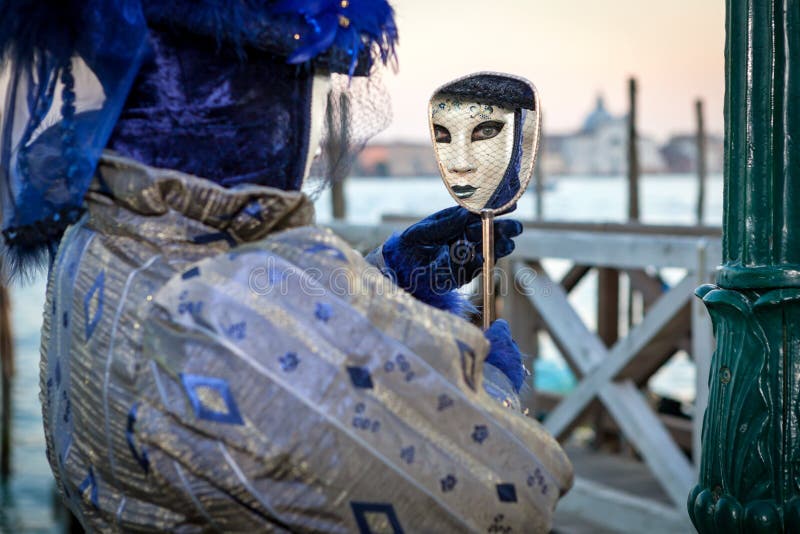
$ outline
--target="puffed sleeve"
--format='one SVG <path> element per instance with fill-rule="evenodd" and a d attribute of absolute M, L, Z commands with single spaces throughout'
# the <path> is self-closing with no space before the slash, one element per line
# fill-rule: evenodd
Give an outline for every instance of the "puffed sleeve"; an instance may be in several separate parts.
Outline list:
<path fill-rule="evenodd" d="M 329 233 L 306 230 L 286 232 L 268 246 L 245 247 L 192 265 L 156 293 L 154 310 L 145 327 L 143 351 L 150 368 L 142 380 L 143 396 L 132 427 L 137 454 L 146 455 L 151 478 L 191 522 L 210 524 L 223 531 L 265 530 L 345 532 L 456 532 L 506 529 L 546 531 L 558 496 L 571 485 L 571 466 L 556 442 L 534 422 L 499 406 L 482 390 L 482 363 L 488 348 L 481 331 L 458 318 L 415 301 L 378 273 L 369 273 L 363 259 Z"/>

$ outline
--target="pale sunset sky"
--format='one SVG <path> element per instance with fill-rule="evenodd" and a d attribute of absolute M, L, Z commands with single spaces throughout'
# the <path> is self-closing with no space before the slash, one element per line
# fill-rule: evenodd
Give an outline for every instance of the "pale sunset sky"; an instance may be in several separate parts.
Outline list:
<path fill-rule="evenodd" d="M 627 79 L 634 74 L 639 82 L 639 131 L 662 141 L 672 134 L 695 130 L 694 102 L 698 97 L 705 101 L 707 132 L 721 134 L 723 125 L 724 65 L 724 25 L 725 9 L 724 0 L 464 0 L 394 0 L 400 35 L 398 75 L 388 74 L 386 82 L 393 99 L 394 117 L 392 125 L 375 140 L 382 142 L 396 140 L 422 141 L 427 139 L 426 104 L 435 87 L 461 75 L 482 70 L 493 70 L 521 75 L 531 80 L 541 93 L 546 133 L 569 133 L 578 129 L 587 113 L 594 107 L 597 94 L 604 95 L 608 111 L 615 115 L 627 112 Z"/>

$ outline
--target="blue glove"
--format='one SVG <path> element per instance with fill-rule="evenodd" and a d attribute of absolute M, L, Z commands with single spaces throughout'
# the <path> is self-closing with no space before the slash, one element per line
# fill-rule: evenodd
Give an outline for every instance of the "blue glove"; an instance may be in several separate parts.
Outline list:
<path fill-rule="evenodd" d="M 411 226 L 403 232 L 390 237 L 381 248 L 373 252 L 367 259 L 379 267 L 401 287 L 425 303 L 457 313 L 470 309 L 469 303 L 454 290 L 474 279 L 481 270 L 483 262 L 482 249 L 482 230 L 480 217 L 459 206 L 455 206 L 440 211 Z M 501 219 L 494 222 L 495 259 L 505 257 L 514 250 L 513 238 L 522 233 L 522 225 L 514 219 Z"/>
<path fill-rule="evenodd" d="M 515 392 L 518 394 L 528 373 L 522 362 L 522 354 L 513 338 L 507 321 L 503 319 L 497 319 L 484 334 L 491 346 L 485 362 L 496 367 L 510 380 Z"/>

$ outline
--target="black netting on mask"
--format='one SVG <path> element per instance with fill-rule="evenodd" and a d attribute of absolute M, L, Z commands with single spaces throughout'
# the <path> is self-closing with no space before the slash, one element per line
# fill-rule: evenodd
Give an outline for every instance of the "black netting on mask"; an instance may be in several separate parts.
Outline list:
<path fill-rule="evenodd" d="M 332 74 L 331 88 L 328 99 L 320 148 L 302 189 L 314 199 L 328 186 L 347 177 L 359 153 L 370 139 L 387 127 L 392 119 L 391 100 L 382 79 L 383 73 L 378 68 L 368 77 L 350 77 L 340 74 Z"/>
<path fill-rule="evenodd" d="M 532 110 L 535 108 L 535 101 L 534 90 L 530 83 L 524 80 L 500 74 L 483 73 L 481 74 L 468 76 L 454 81 L 440 88 L 439 92 L 448 94 L 466 100 L 474 100 L 505 104 L 510 107 Z"/>

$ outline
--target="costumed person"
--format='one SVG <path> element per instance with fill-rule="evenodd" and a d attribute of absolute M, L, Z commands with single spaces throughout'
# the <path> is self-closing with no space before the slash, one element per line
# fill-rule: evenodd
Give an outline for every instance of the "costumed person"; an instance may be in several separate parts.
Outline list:
<path fill-rule="evenodd" d="M 384 0 L 178 1 L 133 0 L 5 1 L 0 1 L 0 51 L 4 58 L 0 167 L 4 270 L 17 278 L 41 262 L 50 262 L 42 341 L 41 395 L 48 454 L 60 494 L 87 530 L 153 532 L 382 532 L 547 531 L 557 499 L 571 486 L 572 469 L 560 446 L 536 422 L 504 406 L 484 392 L 484 361 L 493 361 L 513 390 L 521 380 L 520 355 L 503 322 L 485 335 L 456 313 L 464 306 L 453 290 L 474 275 L 469 264 L 450 264 L 445 255 L 453 241 L 474 238 L 473 220 L 460 210 L 443 211 L 395 237 L 398 262 L 443 291 L 402 287 L 390 261 L 380 272 L 333 233 L 313 225 L 313 204 L 301 189 L 323 129 L 325 176 L 336 178 L 352 155 L 359 111 L 376 112 L 369 74 L 393 57 L 397 35 L 390 6 Z M 511 251 L 518 227 L 511 223 L 498 228 L 498 256 Z"/>

